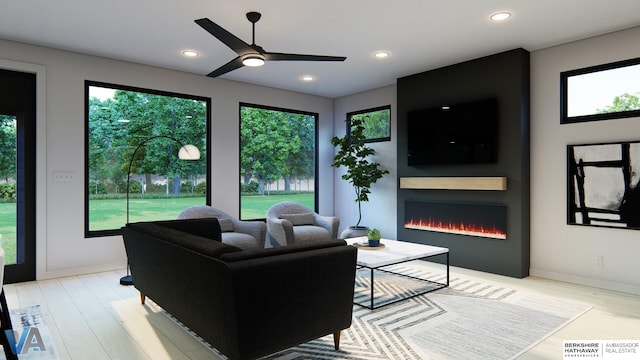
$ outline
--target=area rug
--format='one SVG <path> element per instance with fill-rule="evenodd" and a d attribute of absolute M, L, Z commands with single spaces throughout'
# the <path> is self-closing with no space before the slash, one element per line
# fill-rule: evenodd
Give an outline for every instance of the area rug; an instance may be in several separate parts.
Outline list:
<path fill-rule="evenodd" d="M 265 358 L 272 360 L 307 359 L 467 359 L 514 359 L 590 309 L 590 305 L 572 302 L 560 299 L 501 287 L 458 278 L 451 278 L 449 287 L 405 300 L 374 310 L 369 310 L 360 306 L 354 306 L 352 327 L 342 332 L 339 351 L 334 350 L 333 339 L 331 335 L 276 353 Z M 376 300 L 378 296 L 392 302 L 396 297 L 423 290 L 426 283 L 385 273 L 375 273 Z M 392 267 L 394 271 L 425 279 L 441 282 L 447 281 L 441 274 L 432 273 L 408 263 Z M 356 298 L 366 298 L 368 294 L 369 273 L 358 271 L 356 282 Z M 225 357 L 199 339 L 221 358 Z"/>
<path fill-rule="evenodd" d="M 13 328 L 13 338 L 15 345 L 15 350 L 20 360 L 54 360 L 59 358 L 51 335 L 40 310 L 40 305 L 34 305 L 28 307 L 12 309 L 9 310 Z M 6 358 L 0 347 L 0 359 L 6 359 Z"/>

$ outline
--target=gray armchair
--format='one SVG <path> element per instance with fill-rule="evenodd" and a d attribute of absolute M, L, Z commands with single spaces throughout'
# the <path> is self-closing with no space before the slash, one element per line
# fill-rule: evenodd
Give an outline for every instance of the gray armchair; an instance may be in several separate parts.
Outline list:
<path fill-rule="evenodd" d="M 232 245 L 246 250 L 251 249 L 260 249 L 265 248 L 266 230 L 266 224 L 262 221 L 243 221 L 233 217 L 219 209 L 210 206 L 202 205 L 200 206 L 194 206 L 186 209 L 179 214 L 178 219 L 215 218 L 217 218 L 222 231 L 222 243 Z"/>
<path fill-rule="evenodd" d="M 339 218 L 332 216 L 322 216 L 316 213 L 304 206 L 293 202 L 282 202 L 272 206 L 267 213 L 267 232 L 271 245 L 276 246 L 282 246 L 321 240 L 333 240 L 337 239 L 339 223 Z"/>

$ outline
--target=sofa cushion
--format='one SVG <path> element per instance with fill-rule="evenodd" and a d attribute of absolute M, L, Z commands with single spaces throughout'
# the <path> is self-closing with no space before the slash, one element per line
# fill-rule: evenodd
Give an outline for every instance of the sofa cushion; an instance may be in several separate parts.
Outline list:
<path fill-rule="evenodd" d="M 226 253 L 220 256 L 220 260 L 228 262 L 233 262 L 280 255 L 300 252 L 324 248 L 347 245 L 344 240 L 331 240 L 329 241 L 317 241 L 300 244 L 262 249 L 245 250 L 245 251 L 230 253 Z"/>
<path fill-rule="evenodd" d="M 329 231 L 321 227 L 310 225 L 302 225 L 293 227 L 294 238 L 296 242 L 312 241 L 325 240 L 331 240 L 331 235 Z"/>
<path fill-rule="evenodd" d="M 293 226 L 308 225 L 313 225 L 314 223 L 314 219 L 313 214 L 309 213 L 298 213 L 296 214 L 281 214 L 280 213 L 279 218 L 287 220 L 291 222 Z"/>
<path fill-rule="evenodd" d="M 244 233 L 236 232 L 226 232 L 222 234 L 222 243 L 230 245 L 240 248 L 244 250 L 251 249 L 257 249 L 261 248 L 257 240 L 252 236 Z"/>
<path fill-rule="evenodd" d="M 222 218 L 217 218 L 218 222 L 219 222 L 220 228 L 223 233 L 228 232 L 233 232 L 234 228 L 232 220 L 230 218 L 226 218 L 220 217 Z"/>

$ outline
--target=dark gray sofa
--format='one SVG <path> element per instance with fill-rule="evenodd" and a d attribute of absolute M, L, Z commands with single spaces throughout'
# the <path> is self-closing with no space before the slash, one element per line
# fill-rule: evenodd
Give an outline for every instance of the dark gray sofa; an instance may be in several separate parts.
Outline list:
<path fill-rule="evenodd" d="M 140 291 L 142 304 L 147 296 L 232 360 L 258 358 L 333 333 L 335 346 L 338 350 L 340 331 L 351 326 L 356 259 L 356 249 L 339 240 L 255 250 L 243 250 L 220 242 L 220 228 L 216 218 L 132 223 L 123 228 L 123 237 L 135 287 Z"/>

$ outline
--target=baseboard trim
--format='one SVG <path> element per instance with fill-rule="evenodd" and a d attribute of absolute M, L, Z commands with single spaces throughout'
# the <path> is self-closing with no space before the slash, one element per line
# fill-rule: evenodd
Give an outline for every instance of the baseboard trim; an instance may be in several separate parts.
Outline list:
<path fill-rule="evenodd" d="M 37 274 L 37 280 L 42 280 L 51 279 L 74 276 L 103 272 L 111 271 L 122 270 L 123 276 L 126 275 L 126 269 L 124 268 L 122 263 L 115 263 L 113 264 L 107 264 L 99 266 L 88 267 L 57 271 L 49 271 Z"/>
<path fill-rule="evenodd" d="M 536 277 L 559 281 L 609 290 L 633 294 L 636 295 L 640 295 L 640 286 L 612 281 L 599 279 L 590 278 L 579 276 L 560 273 L 535 269 L 530 269 L 530 275 Z"/>

